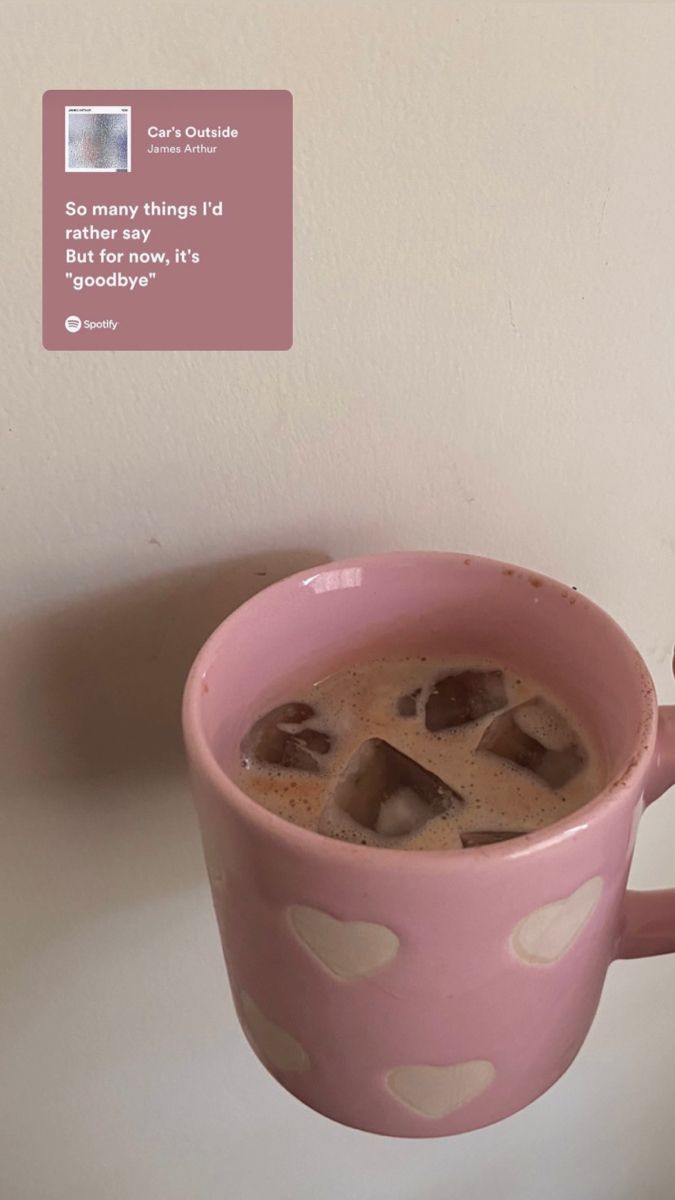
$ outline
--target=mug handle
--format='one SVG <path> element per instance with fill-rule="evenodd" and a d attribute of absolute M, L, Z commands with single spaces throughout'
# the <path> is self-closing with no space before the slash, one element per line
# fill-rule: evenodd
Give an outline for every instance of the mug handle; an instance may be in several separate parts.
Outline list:
<path fill-rule="evenodd" d="M 628 890 L 625 898 L 622 930 L 616 954 L 616 958 L 633 958 L 675 952 L 675 888 L 670 889 L 641 891 Z M 655 753 L 646 783 L 644 799 L 645 807 L 664 793 L 675 781 L 675 706 L 664 706 L 659 708 L 659 717 Z"/>

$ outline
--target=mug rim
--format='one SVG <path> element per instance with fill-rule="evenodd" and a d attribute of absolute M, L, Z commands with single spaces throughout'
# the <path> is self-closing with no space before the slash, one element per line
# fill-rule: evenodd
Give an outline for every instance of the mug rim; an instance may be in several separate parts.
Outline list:
<path fill-rule="evenodd" d="M 457 861 L 473 861 L 485 858 L 513 859 L 576 835 L 609 808 L 619 786 L 629 787 L 645 768 L 655 747 L 658 709 L 655 685 L 647 666 L 634 643 L 614 618 L 582 592 L 538 571 L 488 556 L 451 551 L 414 550 L 385 552 L 325 562 L 289 575 L 260 590 L 230 613 L 219 623 L 200 648 L 189 671 L 183 691 L 182 710 L 183 735 L 189 762 L 203 771 L 219 797 L 236 808 L 243 819 L 300 851 L 332 857 L 341 856 L 355 864 L 390 866 L 394 856 L 399 868 L 405 863 L 446 863 L 451 855 Z M 258 601 L 261 596 L 308 583 L 323 571 L 336 571 L 358 567 L 369 569 L 396 561 L 403 565 L 441 559 L 462 563 L 468 560 L 489 567 L 520 574 L 543 583 L 571 590 L 621 639 L 635 658 L 636 691 L 642 692 L 645 714 L 626 759 L 597 795 L 572 813 L 542 828 L 509 840 L 470 848 L 410 849 L 366 845 L 344 841 L 295 824 L 265 808 L 247 794 L 219 764 L 211 749 L 200 719 L 201 682 L 230 621 Z"/>

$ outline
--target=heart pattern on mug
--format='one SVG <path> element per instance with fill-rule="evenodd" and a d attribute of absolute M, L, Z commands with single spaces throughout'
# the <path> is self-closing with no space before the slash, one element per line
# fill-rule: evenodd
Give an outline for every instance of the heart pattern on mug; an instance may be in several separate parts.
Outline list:
<path fill-rule="evenodd" d="M 396 956 L 399 946 L 399 938 L 393 931 L 380 924 L 362 921 L 342 921 L 320 910 L 305 906 L 295 905 L 289 908 L 288 913 L 290 924 L 299 941 L 331 974 L 343 981 L 364 977 L 384 966 Z"/>
<path fill-rule="evenodd" d="M 568 951 L 592 915 L 602 892 L 603 882 L 601 876 L 594 876 L 565 898 L 547 904 L 535 910 L 518 923 L 512 933 L 511 942 L 515 954 L 522 960 L 530 964 L 544 965 L 557 961 Z"/>
<path fill-rule="evenodd" d="M 311 1061 L 303 1046 L 291 1035 L 265 1016 L 247 992 L 240 992 L 240 1000 L 243 1029 L 254 1050 L 263 1061 L 280 1071 L 307 1071 L 311 1066 Z"/>
<path fill-rule="evenodd" d="M 486 1060 L 475 1060 L 446 1066 L 417 1066 L 399 1067 L 389 1071 L 386 1077 L 386 1084 L 391 1093 L 401 1102 L 417 1114 L 430 1118 L 438 1118 L 446 1116 L 475 1098 L 489 1086 L 495 1077 L 495 1069 L 492 1063 Z"/>

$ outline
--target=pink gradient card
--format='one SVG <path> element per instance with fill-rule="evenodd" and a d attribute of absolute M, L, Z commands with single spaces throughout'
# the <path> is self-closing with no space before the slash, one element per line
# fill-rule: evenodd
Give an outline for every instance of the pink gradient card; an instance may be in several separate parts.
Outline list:
<path fill-rule="evenodd" d="M 292 96 L 283 90 L 220 91 L 46 91 L 43 100 L 43 346 L 50 350 L 285 350 L 292 345 Z"/>

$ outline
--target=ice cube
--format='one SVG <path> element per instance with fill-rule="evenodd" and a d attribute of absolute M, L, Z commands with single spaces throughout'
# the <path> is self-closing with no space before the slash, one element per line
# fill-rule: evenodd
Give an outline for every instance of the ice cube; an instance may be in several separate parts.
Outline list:
<path fill-rule="evenodd" d="M 296 741 L 302 743 L 306 748 L 315 753 L 323 755 L 327 754 L 331 748 L 331 740 L 328 734 L 321 730 L 311 728 L 301 729 L 294 734 Z"/>
<path fill-rule="evenodd" d="M 355 840 L 355 832 L 369 832 L 372 836 L 359 838 L 377 844 L 388 844 L 421 828 L 428 820 L 464 803 L 463 798 L 440 778 L 382 739 L 373 738 L 363 742 L 352 756 L 338 780 L 320 818 L 319 831 L 334 836 Z"/>
<path fill-rule="evenodd" d="M 427 699 L 425 711 L 426 728 L 433 732 L 461 726 L 485 716 L 489 713 L 505 706 L 507 701 L 502 670 L 466 670 L 443 677 L 436 681 Z"/>
<path fill-rule="evenodd" d="M 535 740 L 550 750 L 563 750 L 575 741 L 574 731 L 559 711 L 541 697 L 536 697 L 513 708 L 514 719 L 521 730 Z"/>
<path fill-rule="evenodd" d="M 398 699 L 396 705 L 397 714 L 402 717 L 412 717 L 416 716 L 418 699 L 422 688 L 418 688 L 410 693 L 402 695 Z"/>
<path fill-rule="evenodd" d="M 493 830 L 473 830 L 469 831 L 462 831 L 460 835 L 462 846 L 465 848 L 477 847 L 512 839 L 523 835 L 530 831 L 522 830 L 515 831 Z"/>
<path fill-rule="evenodd" d="M 408 833 L 425 823 L 429 815 L 429 807 L 426 801 L 420 798 L 416 792 L 410 788 L 400 788 L 387 798 L 382 801 L 375 823 L 375 831 L 386 836 L 400 836 Z"/>
<path fill-rule="evenodd" d="M 490 724 L 481 738 L 478 749 L 492 753 L 534 773 L 553 788 L 558 788 L 569 782 L 584 766 L 585 754 L 564 718 L 549 704 L 540 697 L 534 698 L 499 715 Z"/>
<path fill-rule="evenodd" d="M 303 702 L 291 702 L 273 709 L 257 720 L 242 740 L 241 749 L 244 762 L 249 766 L 253 761 L 261 764 L 277 765 L 316 774 L 321 768 L 315 755 L 325 755 L 331 750 L 331 737 L 325 732 L 305 724 L 316 715 L 313 706 Z"/>

